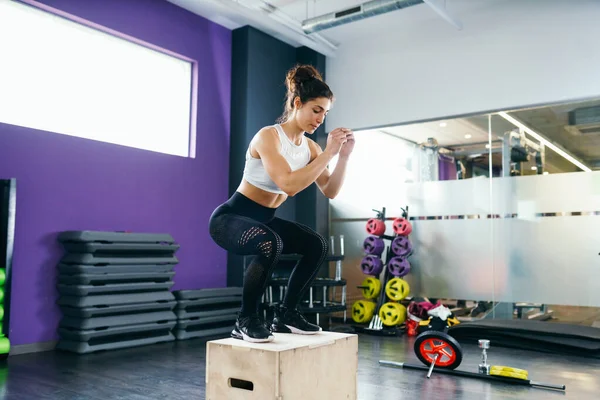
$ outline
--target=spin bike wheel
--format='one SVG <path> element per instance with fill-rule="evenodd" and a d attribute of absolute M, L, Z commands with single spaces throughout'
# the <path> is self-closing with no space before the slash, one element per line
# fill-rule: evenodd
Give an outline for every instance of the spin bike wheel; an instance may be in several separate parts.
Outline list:
<path fill-rule="evenodd" d="M 423 364 L 430 366 L 436 354 L 438 355 L 435 365 L 436 368 L 455 369 L 461 364 L 463 356 L 462 350 L 458 342 L 452 337 L 446 333 L 438 331 L 425 331 L 416 338 L 414 344 L 414 350 L 416 355 Z"/>

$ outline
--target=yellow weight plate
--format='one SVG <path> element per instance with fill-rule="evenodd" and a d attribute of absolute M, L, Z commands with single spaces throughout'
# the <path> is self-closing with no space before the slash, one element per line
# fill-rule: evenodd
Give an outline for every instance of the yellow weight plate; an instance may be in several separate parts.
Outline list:
<path fill-rule="evenodd" d="M 375 309 L 375 303 L 370 301 L 364 300 L 359 300 L 354 303 L 352 307 L 352 318 L 354 322 L 359 323 L 365 323 L 371 320 Z"/>
<path fill-rule="evenodd" d="M 375 299 L 379 294 L 381 290 L 381 283 L 379 279 L 372 277 L 368 277 L 361 284 L 363 296 L 367 299 Z"/>
<path fill-rule="evenodd" d="M 392 302 L 389 302 L 382 305 L 379 311 L 379 316 L 383 324 L 387 326 L 393 326 L 401 324 L 406 320 L 407 311 L 405 306 L 401 304 Z"/>
<path fill-rule="evenodd" d="M 523 375 L 527 377 L 528 375 L 528 371 L 523 369 L 521 369 L 505 366 L 495 366 L 495 365 L 490 367 L 490 372 L 504 372 L 516 374 Z"/>
<path fill-rule="evenodd" d="M 494 376 L 498 376 L 514 378 L 517 379 L 526 380 L 528 379 L 528 375 L 524 374 L 519 374 L 517 373 L 500 370 L 498 371 L 490 371 L 490 375 Z"/>
<path fill-rule="evenodd" d="M 400 278 L 396 277 L 390 280 L 389 280 L 385 287 L 385 291 L 388 298 L 395 301 L 399 301 L 403 299 L 410 294 L 410 288 L 407 282 Z"/>

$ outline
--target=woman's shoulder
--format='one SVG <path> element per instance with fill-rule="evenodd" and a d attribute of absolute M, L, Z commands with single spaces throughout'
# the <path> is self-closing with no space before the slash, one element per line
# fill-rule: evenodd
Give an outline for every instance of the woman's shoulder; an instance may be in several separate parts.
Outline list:
<path fill-rule="evenodd" d="M 259 139 L 264 140 L 269 140 L 278 139 L 278 133 L 276 128 L 275 125 L 270 125 L 262 127 L 258 130 L 254 136 Z"/>
<path fill-rule="evenodd" d="M 280 141 L 278 133 L 274 125 L 268 125 L 270 126 L 265 126 L 258 130 L 255 134 L 251 141 L 254 144 L 260 143 L 263 144 L 269 144 L 278 145 Z"/>
<path fill-rule="evenodd" d="M 277 132 L 276 125 L 266 125 L 268 126 L 264 126 L 258 130 L 256 134 L 259 135 L 272 134 L 276 134 Z"/>

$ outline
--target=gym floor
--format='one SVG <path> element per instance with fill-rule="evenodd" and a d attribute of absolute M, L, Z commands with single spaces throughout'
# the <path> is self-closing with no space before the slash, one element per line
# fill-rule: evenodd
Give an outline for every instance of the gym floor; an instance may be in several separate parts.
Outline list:
<path fill-rule="evenodd" d="M 51 399 L 55 400 L 112 399 L 205 399 L 205 340 L 195 339 L 150 346 L 85 355 L 79 355 L 54 351 L 13 356 L 8 359 L 8 368 L 0 369 L 0 379 L 4 384 L 0 392 L 0 399 Z M 490 364 L 508 365 L 529 370 L 531 378 L 541 382 L 567 385 L 567 392 L 561 392 L 495 383 L 434 373 L 431 379 L 425 379 L 425 372 L 382 367 L 377 362 L 382 359 L 420 364 L 412 350 L 412 338 L 378 337 L 360 334 L 359 341 L 358 399 L 363 400 L 374 400 L 400 398 L 409 399 L 545 399 L 595 399 L 600 391 L 600 360 L 561 356 L 492 347 L 489 352 Z M 464 359 L 459 369 L 475 371 L 480 360 L 480 351 L 476 345 L 463 345 Z"/>

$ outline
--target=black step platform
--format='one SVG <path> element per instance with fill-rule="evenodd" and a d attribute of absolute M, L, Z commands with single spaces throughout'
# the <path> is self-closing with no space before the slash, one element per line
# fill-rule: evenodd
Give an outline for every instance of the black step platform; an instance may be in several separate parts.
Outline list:
<path fill-rule="evenodd" d="M 57 344 L 56 349 L 82 354 L 90 353 L 108 350 L 114 350 L 161 343 L 174 341 L 175 339 L 172 330 L 169 326 L 164 326 L 164 329 L 157 330 L 146 332 L 138 332 L 114 335 L 115 336 L 99 337 L 93 338 L 88 341 L 76 341 L 65 339 L 61 339 Z"/>
<path fill-rule="evenodd" d="M 212 297 L 193 300 L 179 300 L 175 312 L 177 315 L 178 319 L 187 319 L 197 317 L 209 317 L 233 313 L 239 311 L 241 304 L 241 297 L 235 296 L 226 296 L 224 297 Z"/>
<path fill-rule="evenodd" d="M 177 305 L 174 311 L 178 319 L 174 334 L 177 340 L 185 340 L 195 338 L 228 337 L 235 324 L 236 319 L 241 306 L 243 289 L 239 287 L 226 287 L 224 288 L 208 288 L 193 290 L 180 290 L 172 292 L 177 300 Z"/>
<path fill-rule="evenodd" d="M 115 255 L 132 253 L 159 254 L 174 254 L 180 247 L 169 234 L 155 234 L 116 232 L 84 231 L 68 231 L 59 234 L 58 239 L 66 251 L 70 253 L 105 254 L 110 255 Z"/>
<path fill-rule="evenodd" d="M 204 298 L 215 297 L 238 296 L 242 295 L 242 287 L 226 287 L 224 288 L 210 288 L 194 290 L 178 290 L 173 292 L 176 299 L 183 300 L 192 300 Z"/>
<path fill-rule="evenodd" d="M 60 261 L 61 264 L 70 265 L 82 265 L 103 267 L 106 266 L 135 266 L 166 265 L 174 265 L 178 264 L 178 259 L 172 255 L 159 256 L 155 254 L 139 255 L 140 254 L 126 256 L 120 255 L 116 256 L 106 255 L 102 255 L 87 253 L 67 253 Z"/>
<path fill-rule="evenodd" d="M 174 285 L 174 281 L 168 281 L 166 282 L 136 282 L 89 285 L 69 285 L 58 283 L 57 287 L 60 294 L 68 295 L 83 296 L 107 293 L 131 293 L 145 291 L 169 290 Z"/>
<path fill-rule="evenodd" d="M 163 301 L 171 301 L 176 299 L 171 292 L 166 290 L 160 291 L 154 291 L 135 293 L 124 293 L 102 294 L 87 296 L 73 296 L 61 295 L 56 303 L 60 306 L 67 306 L 77 308 L 82 308 L 95 307 L 99 308 L 118 305 L 128 305 L 146 303 L 153 303 Z"/>
<path fill-rule="evenodd" d="M 128 334 L 137 333 L 157 331 L 172 330 L 176 325 L 176 321 L 163 321 L 159 322 L 151 322 L 136 324 L 123 325 L 111 327 L 94 329 L 76 329 L 68 327 L 59 327 L 59 333 L 61 337 L 69 341 L 86 342 L 96 339 Z"/>
<path fill-rule="evenodd" d="M 160 254 L 171 255 L 177 251 L 181 247 L 177 244 L 165 244 L 143 243 L 75 243 L 67 242 L 62 244 L 66 250 L 73 253 L 103 254 L 112 255 L 135 253 Z"/>
<path fill-rule="evenodd" d="M 160 323 L 172 321 L 176 321 L 177 319 L 176 315 L 171 311 L 160 311 L 158 312 L 153 312 L 133 314 L 129 314 L 106 316 L 102 316 L 87 318 L 64 317 L 60 322 L 59 326 L 65 328 L 71 328 L 80 330 L 99 329 L 104 329 L 116 327 L 156 322 Z"/>
<path fill-rule="evenodd" d="M 64 316 L 79 318 L 90 318 L 100 316 L 108 316 L 128 314 L 135 314 L 144 312 L 173 311 L 177 304 L 175 300 L 170 301 L 164 300 L 158 300 L 160 301 L 149 302 L 124 304 L 83 307 L 75 307 L 67 305 L 61 305 L 61 311 Z"/>
<path fill-rule="evenodd" d="M 228 335 L 234 327 L 237 316 L 236 312 L 217 316 L 201 318 L 181 319 L 177 321 L 176 328 L 174 332 L 175 336 L 178 340 L 184 340 L 194 338 L 206 338 L 214 336 Z"/>
<path fill-rule="evenodd" d="M 174 244 L 175 240 L 170 234 L 152 233 L 123 232 L 113 231 L 96 231 L 87 230 L 83 231 L 67 231 L 61 232 L 58 236 L 58 241 L 62 243 L 77 242 L 123 243 L 155 243 Z"/>
<path fill-rule="evenodd" d="M 94 265 L 72 264 L 67 264 L 59 263 L 58 268 L 59 273 L 64 275 L 77 274 L 97 274 L 130 273 L 140 274 L 149 273 L 169 273 L 173 271 L 177 263 L 175 259 L 173 263 L 155 264 L 116 264 L 118 263 L 109 264 L 99 263 Z"/>
<path fill-rule="evenodd" d="M 174 272 L 143 272 L 137 273 L 128 272 L 124 273 L 94 273 L 72 274 L 59 274 L 58 281 L 60 284 L 71 285 L 96 285 L 101 284 L 138 283 L 162 283 L 171 281 L 176 273 Z"/>

